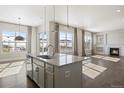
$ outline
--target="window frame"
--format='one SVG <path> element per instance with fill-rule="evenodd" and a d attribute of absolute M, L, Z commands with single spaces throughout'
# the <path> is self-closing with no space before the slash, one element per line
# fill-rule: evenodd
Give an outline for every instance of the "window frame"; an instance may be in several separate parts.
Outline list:
<path fill-rule="evenodd" d="M 44 31 L 42 32 L 40 32 L 39 35 L 39 40 L 38 38 L 39 42 L 39 53 L 41 54 L 45 54 L 45 50 L 44 47 L 45 49 L 44 44 L 45 42 L 47 46 L 48 44 L 48 32 Z M 43 49 L 44 50 L 40 51 L 40 46 L 41 42 L 43 44 Z M 43 40 L 42 41 L 40 40 L 40 36 L 43 36 Z M 44 40 L 44 36 L 46 33 L 46 41 Z M 48 50 L 47 51 L 48 53 Z"/>
<path fill-rule="evenodd" d="M 60 30 L 59 33 L 59 47 L 60 53 L 62 53 L 73 54 L 74 52 L 74 32 L 72 31 L 68 31 Z M 66 42 L 65 40 L 66 44 L 64 45 L 66 45 L 64 49 L 64 51 L 61 51 L 60 41 L 61 43 L 60 39 L 60 35 L 62 31 L 63 32 L 65 33 L 65 38 Z M 67 53 L 67 50 L 68 46 L 67 48 L 68 43 L 67 38 L 68 40 L 68 33 L 71 33 L 72 37 L 71 42 L 72 40 L 71 44 L 72 42 L 72 48 L 71 46 L 72 50 L 73 51 L 68 51 Z"/>
<path fill-rule="evenodd" d="M 14 32 L 15 33 L 14 37 L 18 36 L 17 32 L 18 33 L 22 33 L 17 31 L 1 31 L 0 35 L 1 35 L 0 41 L 1 41 L 0 47 L 1 47 L 0 53 L 3 54 L 8 54 L 19 53 L 23 53 L 27 52 L 27 47 L 28 43 L 27 39 L 28 41 L 28 32 L 22 32 L 23 33 L 27 34 L 26 35 L 25 39 L 27 40 L 25 41 L 20 42 L 18 41 L 13 40 L 15 41 L 3 41 L 3 33 L 8 32 Z M 12 52 L 4 52 L 3 49 L 3 43 L 14 43 L 14 51 Z M 25 43 L 26 47 L 25 45 L 26 48 L 25 51 L 17 51 L 15 50 L 17 43 Z"/>

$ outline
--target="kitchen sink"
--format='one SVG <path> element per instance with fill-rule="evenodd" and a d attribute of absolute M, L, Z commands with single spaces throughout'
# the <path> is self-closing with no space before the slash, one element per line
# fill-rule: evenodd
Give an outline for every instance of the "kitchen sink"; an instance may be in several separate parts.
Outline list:
<path fill-rule="evenodd" d="M 38 55 L 36 56 L 44 59 L 50 59 L 52 58 L 48 55 Z"/>

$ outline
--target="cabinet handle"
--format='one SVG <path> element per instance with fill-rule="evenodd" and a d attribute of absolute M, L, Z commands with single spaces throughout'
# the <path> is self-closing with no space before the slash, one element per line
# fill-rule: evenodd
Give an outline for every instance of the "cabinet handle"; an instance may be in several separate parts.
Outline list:
<path fill-rule="evenodd" d="M 39 68 L 37 66 L 35 70 L 37 72 L 39 72 Z"/>

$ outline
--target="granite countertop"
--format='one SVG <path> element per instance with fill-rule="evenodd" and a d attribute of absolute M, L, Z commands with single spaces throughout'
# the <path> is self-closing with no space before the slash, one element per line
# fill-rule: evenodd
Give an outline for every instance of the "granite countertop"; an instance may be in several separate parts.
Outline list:
<path fill-rule="evenodd" d="M 27 54 L 27 55 L 35 58 L 44 62 L 48 63 L 52 65 L 59 66 L 57 67 L 62 66 L 74 63 L 78 62 L 82 62 L 82 61 L 87 59 L 90 57 L 81 57 L 67 54 L 60 54 L 59 53 L 55 54 L 51 59 L 46 59 L 38 57 L 37 56 L 36 54 Z"/>

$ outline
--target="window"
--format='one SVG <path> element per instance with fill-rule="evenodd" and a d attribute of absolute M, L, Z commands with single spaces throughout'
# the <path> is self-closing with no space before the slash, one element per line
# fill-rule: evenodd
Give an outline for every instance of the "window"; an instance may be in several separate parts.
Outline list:
<path fill-rule="evenodd" d="M 63 53 L 65 53 L 72 54 L 73 50 L 73 33 L 71 32 L 64 31 L 60 31 L 59 36 L 59 41 L 60 39 L 59 43 L 60 42 L 59 44 L 60 48 L 60 52 Z"/>
<path fill-rule="evenodd" d="M 85 52 L 86 56 L 88 56 L 92 54 L 92 33 L 90 32 L 85 32 L 85 43 L 84 41 L 85 48 Z"/>
<path fill-rule="evenodd" d="M 27 37 L 27 33 L 25 32 L 2 32 L 2 52 L 5 53 L 18 52 L 22 52 L 26 51 L 27 39 L 26 41 Z M 22 41 L 15 41 L 15 37 L 19 35 L 24 37 L 24 40 Z"/>
<path fill-rule="evenodd" d="M 64 32 L 60 32 L 60 45 L 59 43 L 60 47 L 60 51 L 61 53 L 65 52 L 66 46 L 66 33 Z"/>
<path fill-rule="evenodd" d="M 7 53 L 12 52 L 14 52 L 15 46 L 14 48 L 14 43 L 4 43 L 3 41 L 2 46 L 2 51 Z"/>
<path fill-rule="evenodd" d="M 15 34 L 15 32 L 3 32 L 2 35 L 2 41 L 5 42 L 14 42 Z"/>
<path fill-rule="evenodd" d="M 40 54 L 47 54 L 47 50 L 48 52 L 47 48 L 48 40 L 48 36 L 47 32 L 41 32 L 40 35 Z"/>
<path fill-rule="evenodd" d="M 92 49 L 92 36 L 91 32 L 85 32 L 85 49 L 90 50 Z"/>

